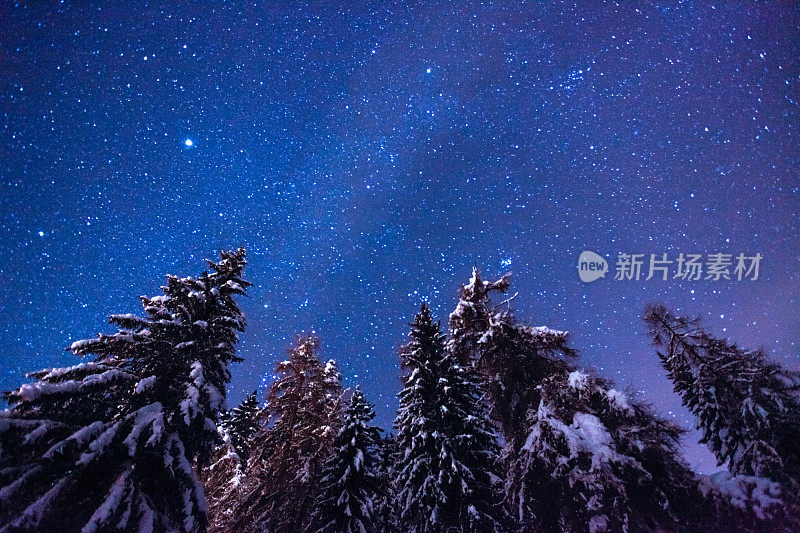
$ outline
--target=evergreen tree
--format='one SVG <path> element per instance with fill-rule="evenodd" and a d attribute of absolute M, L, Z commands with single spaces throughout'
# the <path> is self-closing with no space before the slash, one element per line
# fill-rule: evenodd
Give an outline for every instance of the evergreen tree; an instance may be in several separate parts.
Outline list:
<path fill-rule="evenodd" d="M 205 529 L 205 497 L 191 464 L 204 465 L 218 440 L 216 421 L 225 401 L 225 385 L 231 380 L 227 364 L 240 360 L 235 354 L 236 335 L 246 325 L 235 299 L 250 285 L 240 277 L 245 263 L 244 250 L 222 253 L 222 261 L 208 264 L 212 271 L 195 278 L 169 277 L 162 296 L 141 299 L 146 316 L 113 315 L 110 322 L 119 328 L 116 333 L 74 343 L 70 349 L 77 355 L 95 354 L 95 360 L 71 367 L 31 373 L 35 381 L 3 395 L 11 407 L 0 414 L 0 530 L 7 531 L 50 529 L 96 531 L 180 530 L 197 531 Z"/>
<path fill-rule="evenodd" d="M 544 327 L 530 327 L 518 323 L 509 309 L 491 302 L 491 295 L 504 293 L 508 290 L 510 273 L 495 282 L 482 281 L 477 269 L 473 269 L 473 275 L 468 284 L 461 288 L 458 305 L 449 318 L 450 338 L 448 348 L 461 364 L 474 366 L 478 370 L 485 396 L 485 406 L 491 421 L 501 432 L 510 451 L 517 452 L 527 437 L 525 421 L 529 411 L 538 407 L 539 394 L 535 385 L 553 372 L 567 369 L 576 352 L 568 346 L 568 333 Z"/>
<path fill-rule="evenodd" d="M 717 516 L 724 520 L 730 513 L 730 506 L 736 507 L 737 527 L 747 530 L 800 530 L 800 502 L 798 498 L 800 481 L 800 374 L 785 369 L 768 359 L 763 350 L 745 350 L 726 340 L 716 338 L 708 334 L 697 319 L 691 320 L 675 316 L 660 304 L 647 308 L 645 316 L 662 362 L 676 391 L 695 416 L 702 435 L 701 442 L 707 444 L 720 465 L 727 464 L 731 475 L 716 475 L 704 480 L 703 487 L 717 509 Z"/>
<path fill-rule="evenodd" d="M 379 439 L 376 452 L 376 463 L 375 474 L 377 487 L 375 505 L 375 513 L 377 525 L 377 530 L 381 533 L 395 533 L 399 531 L 395 509 L 395 499 L 393 483 L 396 473 L 395 466 L 397 459 L 397 444 L 393 434 L 389 434 Z"/>
<path fill-rule="evenodd" d="M 438 323 L 434 323 L 427 305 L 423 305 L 411 327 L 411 341 L 403 353 L 403 365 L 408 371 L 400 397 L 400 406 L 396 422 L 398 450 L 395 491 L 401 530 L 419 532 L 470 531 L 492 531 L 502 527 L 503 513 L 495 492 L 497 443 L 494 436 L 479 413 L 479 391 L 471 367 L 460 366 L 455 357 L 445 350 L 445 340 Z"/>
<path fill-rule="evenodd" d="M 379 428 L 369 425 L 374 416 L 373 408 L 365 399 L 358 387 L 353 394 L 344 416 L 343 424 L 334 442 L 333 452 L 324 469 L 324 475 L 321 481 L 322 488 L 313 517 L 313 531 L 333 533 L 357 533 L 377 531 L 378 527 L 375 505 L 380 481 L 376 474 L 377 459 L 376 455 L 380 434 Z"/>
<path fill-rule="evenodd" d="M 732 473 L 767 477 L 777 480 L 800 480 L 800 374 L 786 370 L 768 359 L 762 350 L 745 350 L 725 340 L 714 338 L 705 332 L 698 320 L 689 320 L 674 316 L 662 306 L 656 305 L 647 310 L 645 320 L 650 328 L 662 362 L 683 402 L 696 416 L 703 435 L 701 442 L 707 443 L 720 464 L 728 463 Z"/>
<path fill-rule="evenodd" d="M 255 436 L 242 488 L 236 498 L 234 516 L 227 528 L 238 531 L 298 532 L 308 526 L 313 503 L 321 478 L 321 471 L 341 423 L 341 378 L 333 361 L 322 364 L 316 355 L 318 342 L 315 337 L 302 338 L 291 351 L 289 359 L 278 364 L 276 370 L 277 378 L 270 387 L 259 433 Z"/>
<path fill-rule="evenodd" d="M 625 527 L 677 529 L 680 524 L 701 520 L 700 493 L 692 473 L 680 458 L 677 447 L 680 430 L 629 399 L 600 378 L 579 372 L 574 364 L 575 352 L 568 345 L 568 333 L 544 327 L 532 327 L 518 323 L 507 304 L 513 297 L 495 306 L 491 296 L 504 293 L 509 289 L 508 275 L 495 282 L 485 282 L 475 269 L 469 283 L 462 288 L 459 303 L 450 317 L 450 350 L 461 362 L 475 366 L 486 392 L 485 403 L 490 420 L 501 430 L 504 440 L 503 460 L 506 481 L 505 502 L 518 525 L 531 530 L 613 530 Z"/>
<path fill-rule="evenodd" d="M 208 505 L 208 531 L 224 531 L 225 526 L 232 518 L 231 504 L 242 482 L 253 438 L 259 429 L 259 406 L 256 396 L 257 392 L 253 391 L 233 409 L 221 416 L 220 433 L 222 442 L 215 452 L 208 467 L 201 469 L 200 473 Z"/>
<path fill-rule="evenodd" d="M 231 504 L 240 487 L 244 477 L 245 464 L 234 447 L 229 432 L 222 426 L 219 431 L 223 441 L 215 452 L 209 465 L 200 471 L 201 478 L 208 506 L 208 532 L 221 532 L 226 531 L 226 525 L 233 519 Z"/>
<path fill-rule="evenodd" d="M 225 414 L 222 420 L 222 424 L 230 438 L 231 444 L 242 462 L 246 464 L 249 454 L 249 449 L 252 439 L 260 429 L 259 422 L 259 414 L 260 412 L 259 403 L 256 396 L 257 391 L 253 391 L 241 402 L 234 408 Z"/>
<path fill-rule="evenodd" d="M 507 484 L 509 500 L 517 520 L 526 530 L 563 531 L 643 531 L 692 529 L 703 518 L 699 491 L 693 474 L 680 457 L 678 448 L 681 431 L 678 427 L 657 417 L 645 407 L 629 399 L 626 394 L 611 388 L 605 380 L 578 370 L 567 372 L 559 371 L 538 383 L 541 397 L 538 409 L 530 411 L 527 425 L 528 437 L 519 452 L 511 456 Z"/>
<path fill-rule="evenodd" d="M 713 530 L 720 531 L 749 533 L 756 532 L 770 533 L 800 531 L 800 525 L 796 495 L 787 494 L 784 486 L 773 480 L 764 477 L 741 475 L 734 475 L 726 470 L 706 476 L 700 476 L 700 487 L 705 498 L 705 503 L 710 509 L 707 525 L 713 525 Z"/>

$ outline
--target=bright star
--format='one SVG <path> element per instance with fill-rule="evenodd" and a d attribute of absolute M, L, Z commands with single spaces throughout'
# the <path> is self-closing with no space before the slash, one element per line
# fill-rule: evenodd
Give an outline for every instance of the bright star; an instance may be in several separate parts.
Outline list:
<path fill-rule="evenodd" d="M 429 74 L 433 71 L 432 70 L 431 68 L 427 68 L 426 72 Z"/>
<path fill-rule="evenodd" d="M 193 145 L 193 141 L 192 140 L 187 138 L 185 141 L 185 144 L 187 147 L 191 147 Z"/>

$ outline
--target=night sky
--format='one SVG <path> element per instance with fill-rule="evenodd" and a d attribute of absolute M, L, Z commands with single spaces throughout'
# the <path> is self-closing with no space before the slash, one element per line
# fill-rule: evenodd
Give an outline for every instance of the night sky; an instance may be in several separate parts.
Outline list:
<path fill-rule="evenodd" d="M 423 8 L 391 2 L 337 9 L 328 3 L 276 2 L 256 7 L 232 2 L 110 2 L 101 6 L 65 1 L 0 5 L 0 389 L 17 387 L 31 369 L 76 363 L 65 347 L 75 340 L 110 331 L 107 314 L 141 311 L 137 296 L 157 294 L 166 274 L 195 275 L 222 248 L 245 246 L 250 252 L 246 277 L 255 284 L 243 305 L 249 322 L 229 393 L 232 404 L 269 377 L 296 333 L 314 331 L 323 338 L 323 357 L 338 359 L 347 386 L 361 383 L 384 428 L 392 423 L 398 389 L 398 347 L 406 341 L 408 323 L 423 299 L 444 323 L 475 264 L 491 279 L 512 270 L 515 313 L 527 323 L 569 330 L 584 362 L 688 428 L 694 422 L 674 395 L 639 318 L 646 303 L 659 299 L 680 313 L 701 316 L 716 333 L 767 351 L 793 369 L 800 369 L 800 234 L 800 52 L 800 11 L 796 2 L 663 2 L 645 8 L 636 3 L 445 3 Z M 614 261 L 618 253 L 762 253 L 759 280 L 613 280 Z M 587 285 L 577 277 L 577 257 L 585 249 L 603 254 L 612 265 L 607 277 Z M 687 458 L 701 472 L 714 469 L 713 460 L 692 431 L 686 439 Z"/>

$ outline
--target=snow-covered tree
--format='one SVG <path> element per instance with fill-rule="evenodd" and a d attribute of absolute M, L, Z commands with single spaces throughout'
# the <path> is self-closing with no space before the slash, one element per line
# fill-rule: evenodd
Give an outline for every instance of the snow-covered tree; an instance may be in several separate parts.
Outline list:
<path fill-rule="evenodd" d="M 455 310 L 449 317 L 450 338 L 448 344 L 449 350 L 462 366 L 477 364 L 481 358 L 481 342 L 484 332 L 488 331 L 491 318 L 496 313 L 490 302 L 491 293 L 505 293 L 510 285 L 509 281 L 510 273 L 494 282 L 483 281 L 477 269 L 473 267 L 473 274 L 468 284 L 462 287 L 459 296 L 459 301 Z"/>
<path fill-rule="evenodd" d="M 208 505 L 207 521 L 208 532 L 219 532 L 226 531 L 226 525 L 232 518 L 232 503 L 237 493 L 244 477 L 245 463 L 236 451 L 229 433 L 224 427 L 220 427 L 222 442 L 214 454 L 208 466 L 200 470 L 200 475 Z"/>
<path fill-rule="evenodd" d="M 662 306 L 656 304 L 647 310 L 645 320 L 649 326 L 663 364 L 684 404 L 695 414 L 703 434 L 702 442 L 707 443 L 721 465 L 728 462 L 732 474 L 763 476 L 778 480 L 786 478 L 800 479 L 800 374 L 785 369 L 768 359 L 762 350 L 745 350 L 725 340 L 714 338 L 704 331 L 699 321 L 676 317 Z"/>
<path fill-rule="evenodd" d="M 253 391 L 241 402 L 234 408 L 226 413 L 222 418 L 221 424 L 225 429 L 230 438 L 231 444 L 239 457 L 246 464 L 249 454 L 249 449 L 252 438 L 256 435 L 260 428 L 259 419 L 260 409 L 257 397 L 257 391 Z"/>
<path fill-rule="evenodd" d="M 694 523 L 701 517 L 700 494 L 693 474 L 680 457 L 678 448 L 681 431 L 678 427 L 657 417 L 647 408 L 629 399 L 625 393 L 612 388 L 602 378 L 577 370 L 556 372 L 539 383 L 540 401 L 538 408 L 530 412 L 527 423 L 528 437 L 519 452 L 511 456 L 506 490 L 517 522 L 527 529 L 550 531 L 609 531 L 676 530 Z"/>
<path fill-rule="evenodd" d="M 3 395 L 11 407 L 0 414 L 0 529 L 5 531 L 57 529 L 68 531 L 157 530 L 202 531 L 206 521 L 206 499 L 191 464 L 204 465 L 219 438 L 216 421 L 225 401 L 225 385 L 230 381 L 229 363 L 241 360 L 234 354 L 238 334 L 246 325 L 235 299 L 250 285 L 241 278 L 246 254 L 241 250 L 222 253 L 221 262 L 208 262 L 212 271 L 195 278 L 169 277 L 162 296 L 141 298 L 146 316 L 112 315 L 111 321 L 119 330 L 115 333 L 73 343 L 71 350 L 78 355 L 95 355 L 95 359 L 72 367 L 40 371 L 30 375 L 37 380 Z"/>
<path fill-rule="evenodd" d="M 738 502 L 770 521 L 784 520 L 779 515 L 797 515 L 797 497 L 800 481 L 800 374 L 785 369 L 768 359 L 763 350 L 747 350 L 725 340 L 713 337 L 705 331 L 699 321 L 675 316 L 660 304 L 648 307 L 645 316 L 663 365 L 684 403 L 696 417 L 702 440 L 716 456 L 719 464 L 726 464 L 734 477 L 723 484 L 724 490 L 711 490 L 710 494 L 751 494 L 775 500 L 775 490 L 780 490 L 785 509 L 781 509 L 767 501 L 754 501 L 738 496 L 732 498 L 734 505 Z M 800 522 L 789 527 L 800 527 Z"/>
<path fill-rule="evenodd" d="M 794 505 L 788 503 L 785 487 L 779 483 L 768 478 L 755 476 L 735 475 L 726 470 L 706 476 L 700 476 L 700 488 L 710 510 L 707 521 L 702 523 L 718 531 L 751 533 L 756 532 L 770 533 L 800 531 L 796 498 Z"/>
<path fill-rule="evenodd" d="M 208 504 L 208 531 L 225 531 L 225 525 L 232 519 L 232 502 L 242 482 L 253 438 L 258 431 L 260 410 L 256 394 L 258 392 L 254 391 L 234 408 L 224 413 L 221 417 L 219 428 L 222 441 L 216 450 L 208 466 L 199 471 Z"/>
<path fill-rule="evenodd" d="M 449 349 L 461 362 L 475 366 L 486 394 L 484 402 L 490 421 L 500 429 L 505 443 L 502 460 L 505 467 L 506 503 L 517 525 L 534 530 L 611 530 L 623 528 L 675 528 L 681 523 L 697 519 L 702 514 L 696 502 L 702 499 L 692 473 L 680 458 L 677 447 L 680 431 L 600 378 L 579 371 L 575 365 L 576 354 L 568 345 L 568 333 L 544 327 L 532 327 L 519 323 L 510 310 L 510 298 L 497 304 L 491 300 L 509 289 L 509 275 L 494 282 L 483 281 L 475 269 L 469 283 L 461 289 L 459 303 L 450 317 Z"/>
<path fill-rule="evenodd" d="M 267 404 L 263 412 L 262 428 L 254 438 L 243 485 L 236 498 L 232 521 L 228 525 L 228 529 L 240 531 L 298 532 L 308 526 L 314 500 L 319 488 L 324 463 L 328 457 L 334 439 L 341 425 L 341 378 L 334 362 L 321 363 L 316 354 L 318 343 L 315 337 L 305 337 L 290 352 L 289 359 L 279 363 L 276 369 L 277 378 L 272 384 L 267 395 Z"/>
<path fill-rule="evenodd" d="M 377 491 L 375 502 L 375 513 L 377 525 L 377 531 L 381 533 L 395 533 L 400 531 L 397 521 L 393 482 L 396 472 L 395 468 L 397 459 L 397 443 L 393 434 L 389 434 L 380 438 L 377 445 L 375 475 L 376 479 Z"/>
<path fill-rule="evenodd" d="M 490 420 L 501 432 L 510 450 L 519 450 L 527 436 L 525 422 L 528 412 L 538 406 L 539 394 L 535 385 L 555 371 L 566 369 L 576 353 L 568 346 L 568 333 L 544 327 L 531 327 L 518 323 L 508 307 L 502 308 L 508 301 L 495 305 L 491 300 L 491 295 L 505 293 L 509 286 L 509 274 L 494 282 L 482 281 L 477 269 L 473 269 L 473 275 L 468 284 L 461 288 L 459 301 L 449 320 L 450 334 L 448 348 L 462 364 L 474 366 L 478 371 L 486 395 L 484 399 Z"/>
<path fill-rule="evenodd" d="M 312 530 L 327 533 L 359 533 L 377 531 L 379 526 L 374 502 L 380 494 L 380 478 L 376 475 L 377 459 L 376 454 L 380 436 L 380 429 L 369 424 L 374 417 L 373 408 L 365 399 L 360 389 L 356 388 L 344 415 L 343 424 L 334 442 L 333 451 L 325 467 L 315 511 L 312 514 Z"/>
<path fill-rule="evenodd" d="M 434 322 L 427 306 L 423 305 L 411 327 L 411 343 L 403 350 L 402 363 L 407 372 L 404 387 L 399 395 L 400 407 L 395 424 L 397 432 L 398 462 L 395 472 L 395 493 L 401 530 L 415 532 L 474 531 L 491 531 L 501 528 L 504 516 L 497 491 L 496 459 L 499 452 L 494 435 L 481 415 L 479 404 L 479 389 L 471 366 L 462 366 L 445 348 L 445 340 L 438 323 Z"/>

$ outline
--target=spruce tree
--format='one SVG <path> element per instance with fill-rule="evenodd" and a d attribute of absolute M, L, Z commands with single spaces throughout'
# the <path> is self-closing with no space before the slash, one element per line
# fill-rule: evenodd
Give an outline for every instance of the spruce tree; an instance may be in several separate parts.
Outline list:
<path fill-rule="evenodd" d="M 231 504 L 240 487 L 246 467 L 252 439 L 259 429 L 259 420 L 260 408 L 256 397 L 257 391 L 254 391 L 235 407 L 222 415 L 219 429 L 222 441 L 212 457 L 209 466 L 200 470 L 200 475 L 208 504 L 208 531 L 224 531 L 224 527 L 232 518 Z"/>
<path fill-rule="evenodd" d="M 707 444 L 720 465 L 726 464 L 731 474 L 723 473 L 704 479 L 703 488 L 714 504 L 721 521 L 731 516 L 731 505 L 735 508 L 735 526 L 744 529 L 800 530 L 800 397 L 800 374 L 785 369 L 768 359 L 763 350 L 746 350 L 726 340 L 713 337 L 704 330 L 699 320 L 677 317 L 661 305 L 652 305 L 646 311 L 645 318 L 662 362 L 676 391 L 693 414 L 702 433 L 701 442 Z"/>
<path fill-rule="evenodd" d="M 539 394 L 535 385 L 554 371 L 569 368 L 568 361 L 574 359 L 576 353 L 568 346 L 568 333 L 544 327 L 531 327 L 518 323 L 511 312 L 509 306 L 495 305 L 491 300 L 492 295 L 505 293 L 509 287 L 509 274 L 494 282 L 483 281 L 477 269 L 473 269 L 473 274 L 468 284 L 461 288 L 458 304 L 449 319 L 450 335 L 448 348 L 461 364 L 474 366 L 478 371 L 482 388 L 485 392 L 484 403 L 490 420 L 500 431 L 506 442 L 507 449 L 518 451 L 527 436 L 525 422 L 528 412 L 538 406 Z"/>
<path fill-rule="evenodd" d="M 490 420 L 501 430 L 505 443 L 502 459 L 506 478 L 505 501 L 516 523 L 525 529 L 582 531 L 590 529 L 653 528 L 676 529 L 681 524 L 701 519 L 700 494 L 691 471 L 681 459 L 677 448 L 680 430 L 610 386 L 604 379 L 577 370 L 575 353 L 568 343 L 568 333 L 544 327 L 532 327 L 519 323 L 510 310 L 510 298 L 496 305 L 491 298 L 509 289 L 509 275 L 494 282 L 483 281 L 475 269 L 469 283 L 461 289 L 459 303 L 450 317 L 451 338 L 448 346 L 457 358 L 478 370 L 485 393 L 485 404 Z"/>
<path fill-rule="evenodd" d="M 267 404 L 262 416 L 261 429 L 254 439 L 242 488 L 236 496 L 232 522 L 227 525 L 228 529 L 239 531 L 298 532 L 309 526 L 313 503 L 317 494 L 323 467 L 341 424 L 341 379 L 335 364 L 332 360 L 323 365 L 317 357 L 318 339 L 306 336 L 290 352 L 289 359 L 279 363 L 276 368 L 277 379 L 272 383 L 267 395 Z"/>
<path fill-rule="evenodd" d="M 380 436 L 379 428 L 369 425 L 374 416 L 373 408 L 365 399 L 358 387 L 352 395 L 349 405 L 344 415 L 343 424 L 333 444 L 333 452 L 326 464 L 321 482 L 322 489 L 312 516 L 313 531 L 328 533 L 356 533 L 378 531 L 379 523 L 376 514 L 375 502 L 379 494 L 380 478 L 376 475 L 377 459 L 376 454 Z"/>
<path fill-rule="evenodd" d="M 241 402 L 234 408 L 225 414 L 222 419 L 222 424 L 230 438 L 231 444 L 242 461 L 246 464 L 249 454 L 249 448 L 253 437 L 259 430 L 259 414 L 260 410 L 257 398 L 257 391 L 253 391 Z"/>
<path fill-rule="evenodd" d="M 400 531 L 397 521 L 393 481 L 396 474 L 396 464 L 398 457 L 396 440 L 393 434 L 388 434 L 379 439 L 376 452 L 376 464 L 375 473 L 377 488 L 377 494 L 375 504 L 375 513 L 377 525 L 377 531 L 381 533 L 395 533 Z"/>
<path fill-rule="evenodd" d="M 234 447 L 229 432 L 222 426 L 220 432 L 222 442 L 214 454 L 208 466 L 199 471 L 208 505 L 207 526 L 209 532 L 221 532 L 226 531 L 226 526 L 232 519 L 232 503 L 244 478 L 245 464 Z"/>
<path fill-rule="evenodd" d="M 205 497 L 191 464 L 204 465 L 218 440 L 217 419 L 225 400 L 225 385 L 230 381 L 229 363 L 241 360 L 234 354 L 237 335 L 246 325 L 235 299 L 250 285 L 240 277 L 245 263 L 244 250 L 222 253 L 221 262 L 208 262 L 212 272 L 189 278 L 169 277 L 162 296 L 141 298 L 146 316 L 112 315 L 111 322 L 119 331 L 72 344 L 71 349 L 76 355 L 95 355 L 95 359 L 72 367 L 40 371 L 30 375 L 37 380 L 3 395 L 11 407 L 0 414 L 0 529 L 6 531 L 50 529 L 96 531 L 174 530 L 199 532 L 205 528 Z"/>
<path fill-rule="evenodd" d="M 579 370 L 556 372 L 539 383 L 540 401 L 538 407 L 530 412 L 526 426 L 528 435 L 522 448 L 510 458 L 507 486 L 508 498 L 518 523 L 526 529 L 550 531 L 643 531 L 692 529 L 703 517 L 699 491 L 693 474 L 679 455 L 680 428 L 656 416 L 646 407 L 629 399 L 625 393 L 614 389 L 602 378 Z"/>
<path fill-rule="evenodd" d="M 400 530 L 417 532 L 472 531 L 493 531 L 502 527 L 503 514 L 495 488 L 497 447 L 495 436 L 486 425 L 479 408 L 479 390 L 471 367 L 461 366 L 453 355 L 445 350 L 445 340 L 438 323 L 434 323 L 427 305 L 423 305 L 411 326 L 411 341 L 403 352 L 403 366 L 407 371 L 404 387 L 399 395 L 400 407 L 396 421 L 398 455 L 395 492 L 397 501 Z"/>

